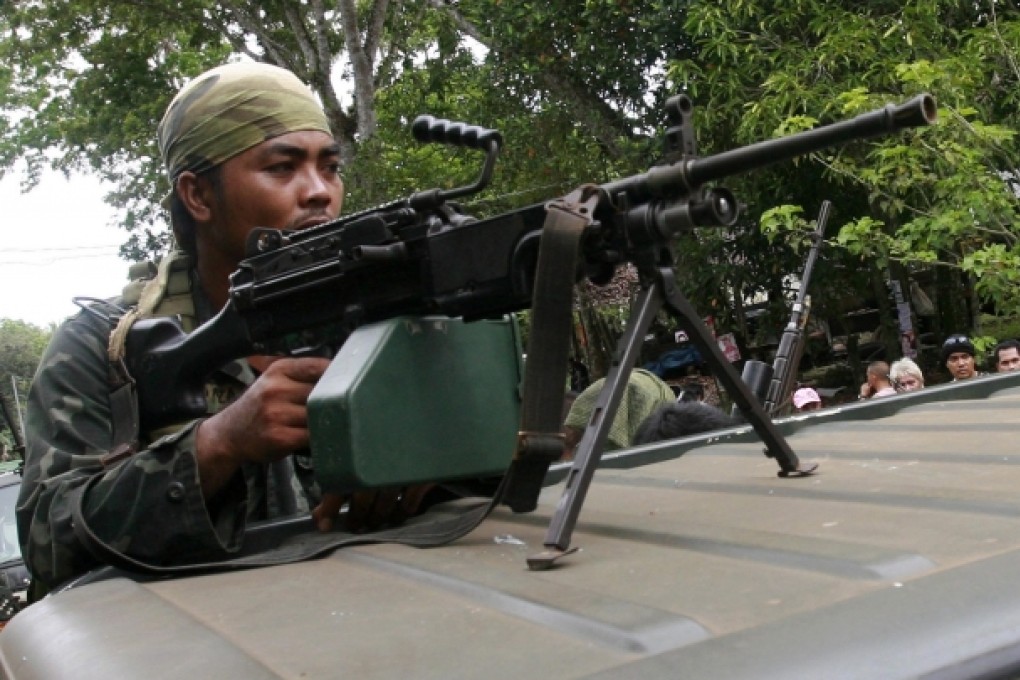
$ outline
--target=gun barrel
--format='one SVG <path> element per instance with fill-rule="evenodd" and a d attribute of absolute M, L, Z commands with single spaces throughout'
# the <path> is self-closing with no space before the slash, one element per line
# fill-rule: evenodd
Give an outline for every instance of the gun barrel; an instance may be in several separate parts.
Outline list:
<path fill-rule="evenodd" d="M 777 139 L 755 143 L 749 146 L 702 159 L 693 160 L 688 169 L 688 179 L 694 187 L 753 167 L 760 167 L 813 152 L 845 142 L 887 134 L 911 127 L 918 127 L 933 124 L 937 117 L 937 108 L 933 97 L 925 94 L 899 105 L 890 105 L 858 116 L 854 118 Z"/>
<path fill-rule="evenodd" d="M 824 241 L 825 231 L 832 206 L 832 202 L 826 199 L 822 202 L 816 222 L 816 229 L 813 236 L 813 242 L 809 252 L 801 278 L 801 282 L 796 301 L 796 306 L 802 306 L 805 300 L 809 283 L 820 251 Z"/>
<path fill-rule="evenodd" d="M 641 175 L 605 185 L 608 192 L 624 191 L 633 198 L 668 197 L 725 177 L 786 160 L 850 141 L 888 134 L 908 128 L 933 124 L 937 118 L 937 108 L 934 98 L 928 94 L 922 94 L 902 104 L 891 104 L 853 118 L 784 137 L 760 142 L 712 156 L 680 162 L 674 165 L 656 167 Z"/>

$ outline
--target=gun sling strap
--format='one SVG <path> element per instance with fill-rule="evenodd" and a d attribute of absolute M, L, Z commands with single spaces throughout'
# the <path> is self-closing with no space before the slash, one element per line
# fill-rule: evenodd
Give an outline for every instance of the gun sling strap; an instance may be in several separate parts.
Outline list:
<path fill-rule="evenodd" d="M 316 531 L 310 517 L 308 521 L 308 531 L 289 537 L 270 549 L 234 556 L 225 553 L 221 559 L 183 564 L 152 564 L 125 554 L 94 534 L 83 517 L 80 502 L 74 505 L 73 526 L 77 539 L 84 544 L 98 561 L 125 571 L 162 576 L 179 576 L 282 565 L 322 557 L 339 548 L 378 543 L 398 543 L 414 547 L 433 547 L 445 544 L 466 535 L 479 525 L 498 503 L 501 488 L 492 500 L 467 500 L 445 505 L 448 510 L 436 509 L 395 528 L 361 534 L 338 531 L 323 533 Z M 92 478 L 82 491 L 82 498 L 95 479 Z"/>
<path fill-rule="evenodd" d="M 577 259 L 583 230 L 591 223 L 598 187 L 585 188 L 548 205 L 540 242 L 533 297 L 531 331 L 525 368 L 520 430 L 512 463 L 491 500 L 459 501 L 416 518 L 399 527 L 369 533 L 315 532 L 309 520 L 309 531 L 288 538 L 273 548 L 239 556 L 224 555 L 222 559 L 186 564 L 152 564 L 127 555 L 100 538 L 90 529 L 80 506 L 98 475 L 85 484 L 73 509 L 73 526 L 76 537 L 101 562 L 127 571 L 166 576 L 194 574 L 279 565 L 321 557 L 342 547 L 379 543 L 398 543 L 415 547 L 432 547 L 449 543 L 470 533 L 502 502 L 516 512 L 534 511 L 548 467 L 563 456 L 563 440 L 560 421 L 565 393 L 572 317 L 573 289 L 577 276 Z"/>
<path fill-rule="evenodd" d="M 504 501 L 514 512 L 529 512 L 535 509 L 542 483 L 550 465 L 562 457 L 564 446 L 561 422 L 566 386 L 572 324 L 573 290 L 577 277 L 577 261 L 583 231 L 590 224 L 597 201 L 597 187 L 583 187 L 564 198 L 548 204 L 542 231 L 532 299 L 531 321 L 525 369 L 521 424 L 516 451 L 509 472 Z"/>

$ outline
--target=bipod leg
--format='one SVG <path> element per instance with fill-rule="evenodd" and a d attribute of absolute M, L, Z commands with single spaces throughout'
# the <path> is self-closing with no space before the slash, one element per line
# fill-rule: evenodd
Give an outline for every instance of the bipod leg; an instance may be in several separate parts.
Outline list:
<path fill-rule="evenodd" d="M 566 478 L 566 486 L 549 525 L 544 542 L 546 551 L 526 558 L 530 569 L 539 570 L 551 568 L 557 559 L 574 551 L 569 548 L 572 535 L 588 489 L 601 458 L 609 432 L 628 383 L 630 373 L 638 357 L 643 340 L 663 302 L 662 294 L 656 285 L 642 289 L 632 308 L 624 335 L 620 339 L 603 387 L 597 398 L 588 424 L 577 447 L 571 469 Z"/>
<path fill-rule="evenodd" d="M 776 459 L 780 467 L 779 477 L 810 475 L 818 467 L 816 463 L 801 463 L 763 408 L 723 354 L 709 331 L 691 304 L 676 286 L 672 269 L 659 267 L 657 288 L 661 287 L 665 306 L 677 319 L 723 386 L 766 446 L 765 455 Z"/>

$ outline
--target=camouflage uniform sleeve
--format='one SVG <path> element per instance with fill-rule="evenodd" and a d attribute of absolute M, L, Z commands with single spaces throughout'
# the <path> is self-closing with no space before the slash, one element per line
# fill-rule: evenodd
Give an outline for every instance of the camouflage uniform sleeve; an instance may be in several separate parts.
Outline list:
<path fill-rule="evenodd" d="M 208 506 L 201 494 L 194 448 L 195 422 L 156 442 L 123 462 L 104 469 L 100 459 L 111 448 L 112 432 L 106 352 L 107 327 L 84 312 L 59 327 L 47 348 L 30 391 L 26 421 L 27 447 L 24 476 L 17 507 L 19 537 L 25 559 L 32 576 L 47 590 L 100 564 L 87 547 L 76 538 L 71 519 L 78 503 L 88 526 L 98 538 L 135 559 L 162 565 L 222 557 L 238 549 L 244 528 L 245 485 L 240 474 Z"/>

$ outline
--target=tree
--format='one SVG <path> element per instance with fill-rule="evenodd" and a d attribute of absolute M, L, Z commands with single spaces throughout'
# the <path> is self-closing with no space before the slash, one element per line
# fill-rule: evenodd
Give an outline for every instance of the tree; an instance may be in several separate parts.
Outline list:
<path fill-rule="evenodd" d="M 1016 231 L 1017 199 L 1006 182 L 1015 176 L 1018 73 L 1016 69 L 1020 11 L 1001 2 L 870 3 L 850 6 L 807 0 L 790 3 L 731 0 L 720 2 L 696 2 L 689 5 L 686 29 L 698 38 L 699 58 L 670 65 L 673 80 L 688 83 L 692 93 L 712 114 L 705 145 L 711 148 L 804 129 L 930 90 L 939 98 L 941 121 L 936 128 L 851 146 L 741 179 L 739 196 L 748 203 L 752 220 L 765 212 L 764 227 L 775 237 L 805 232 L 809 228 L 801 216 L 827 197 L 834 200 L 839 231 L 816 277 L 827 291 L 862 290 L 861 269 L 870 273 L 875 294 L 883 292 L 885 278 L 904 279 L 926 267 L 949 268 L 975 281 L 977 293 L 995 301 L 1001 309 L 1018 309 Z M 964 298 L 959 287 L 937 301 L 945 309 Z M 821 296 L 822 307 L 840 307 L 839 295 Z M 794 210 L 766 211 L 786 203 Z"/>
<path fill-rule="evenodd" d="M 681 11 L 671 3 L 651 3 L 639 9 L 629 3 L 572 1 L 555 5 L 478 0 L 462 3 L 341 0 L 330 10 L 319 0 L 276 0 L 253 5 L 236 1 L 184 0 L 173 5 L 123 0 L 27 0 L 6 6 L 0 18 L 0 87 L 5 95 L 0 140 L 0 174 L 20 160 L 27 164 L 26 182 L 30 187 L 44 167 L 95 173 L 115 186 L 108 200 L 124 212 L 124 226 L 132 235 L 126 250 L 133 256 L 165 248 L 166 231 L 156 199 L 167 192 L 152 134 L 169 99 L 185 79 L 236 54 L 289 68 L 318 92 L 342 146 L 355 208 L 394 197 L 391 189 L 355 168 L 362 146 L 390 151 L 388 143 L 372 144 L 381 120 L 390 127 L 411 117 L 407 97 L 387 95 L 389 88 L 425 87 L 433 105 L 443 98 L 451 115 L 485 112 L 474 120 L 490 127 L 503 124 L 534 162 L 521 162 L 521 175 L 548 185 L 548 179 L 530 169 L 549 157 L 550 143 L 578 139 L 578 143 L 553 154 L 563 167 L 598 168 L 603 175 L 632 170 L 635 137 L 639 144 L 655 123 L 654 109 L 664 99 L 664 60 L 682 55 L 688 41 L 676 39 Z M 337 83 L 350 83 L 350 103 L 343 103 Z M 456 91 L 449 82 L 472 82 L 466 91 Z M 398 141 L 398 148 L 407 147 L 406 128 Z M 503 168 L 515 177 L 513 158 Z M 483 68 L 477 68 L 480 52 L 485 52 Z M 591 173 L 576 175 L 589 182 Z"/>
<path fill-rule="evenodd" d="M 92 172 L 116 186 L 108 201 L 122 209 L 130 237 L 122 252 L 132 260 L 166 249 L 168 234 L 157 200 L 168 192 L 152 134 L 170 98 L 187 78 L 236 54 L 290 68 L 318 92 L 342 146 L 348 188 L 347 210 L 366 207 L 423 186 L 460 184 L 478 170 L 474 159 L 447 160 L 449 153 L 408 147 L 409 112 L 426 111 L 501 128 L 511 141 L 500 162 L 501 189 L 480 197 L 468 208 L 489 214 L 566 191 L 581 182 L 603 181 L 623 172 L 632 172 L 653 117 L 648 114 L 662 97 L 664 59 L 678 54 L 683 43 L 661 35 L 678 24 L 670 3 L 653 4 L 648 12 L 636 13 L 613 2 L 570 2 L 554 8 L 479 0 L 469 3 L 340 2 L 331 10 L 318 0 L 251 3 L 186 0 L 173 5 L 99 0 L 28 1 L 4 7 L 0 48 L 0 83 L 5 95 L 0 141 L 0 173 L 20 160 L 27 164 L 27 185 L 34 183 L 43 167 Z M 335 85 L 342 77 L 352 84 L 350 103 L 344 104 Z M 641 54 L 634 60 L 618 52 L 623 43 Z M 477 39 L 485 48 L 469 48 L 465 37 Z M 550 40 L 548 21 L 559 27 Z"/>
<path fill-rule="evenodd" d="M 318 92 L 348 164 L 355 160 L 360 144 L 370 140 L 376 128 L 375 91 L 393 76 L 396 62 L 419 49 L 415 34 L 423 30 L 422 11 L 384 0 L 357 4 L 351 0 L 341 0 L 333 10 L 319 0 L 252 3 L 187 0 L 172 4 L 98 0 L 48 0 L 5 4 L 0 21 L 0 81 L 5 103 L 0 124 L 0 174 L 22 160 L 26 165 L 26 184 L 32 186 L 43 168 L 91 172 L 116 186 L 107 201 L 124 212 L 124 227 L 132 234 L 123 252 L 133 258 L 164 249 L 168 237 L 158 199 L 168 191 L 153 133 L 171 97 L 187 79 L 235 54 L 289 68 Z M 334 84 L 339 81 L 343 55 L 348 63 L 346 77 L 352 84 L 353 103 L 345 106 Z"/>
<path fill-rule="evenodd" d="M 235 54 L 289 67 L 318 91 L 345 151 L 348 212 L 427 187 L 463 185 L 478 172 L 473 154 L 410 144 L 406 127 L 415 113 L 425 112 L 501 129 L 507 140 L 491 190 L 466 202 L 468 211 L 483 216 L 564 193 L 583 182 L 598 182 L 644 170 L 656 156 L 663 100 L 680 90 L 695 98 L 699 144 L 707 154 L 830 121 L 931 88 L 943 103 L 943 123 L 936 129 L 842 149 L 728 181 L 748 208 L 738 230 L 689 234 L 678 241 L 679 277 L 685 291 L 725 327 L 741 323 L 730 310 L 746 297 L 770 296 L 776 323 L 783 318 L 783 283 L 803 265 L 798 250 L 810 215 L 825 197 L 837 204 L 833 228 L 842 227 L 816 274 L 828 284 L 814 298 L 818 312 L 837 314 L 882 291 L 886 277 L 903 278 L 931 266 L 963 281 L 973 280 L 975 293 L 1013 308 L 1015 196 L 1006 190 L 1016 158 L 1018 9 L 995 0 L 977 4 L 948 1 L 905 5 L 886 1 L 847 6 L 812 0 L 659 1 L 579 0 L 551 3 L 462 0 L 339 2 L 329 9 L 319 0 L 250 3 L 185 0 L 171 5 L 121 0 L 35 0 L 6 6 L 0 43 L 0 85 L 5 95 L 0 141 L 0 169 L 25 160 L 30 183 L 42 166 L 92 171 L 117 185 L 111 200 L 124 209 L 131 254 L 160 250 L 166 232 L 156 200 L 166 192 L 152 133 L 168 100 L 186 78 Z M 353 85 L 349 102 L 336 87 L 344 78 Z M 768 237 L 758 232 L 762 214 Z M 953 307 L 943 295 L 941 312 Z"/>
<path fill-rule="evenodd" d="M 0 319 L 0 399 L 4 400 L 12 419 L 23 418 L 25 412 L 15 415 L 14 404 L 19 403 L 23 408 L 30 384 L 51 335 L 53 329 L 43 329 L 24 321 L 8 319 Z M 0 438 L 7 446 L 14 446 L 13 438 L 8 428 L 20 426 L 20 422 L 14 424 L 0 423 Z M 19 398 L 15 399 L 15 388 Z"/>

